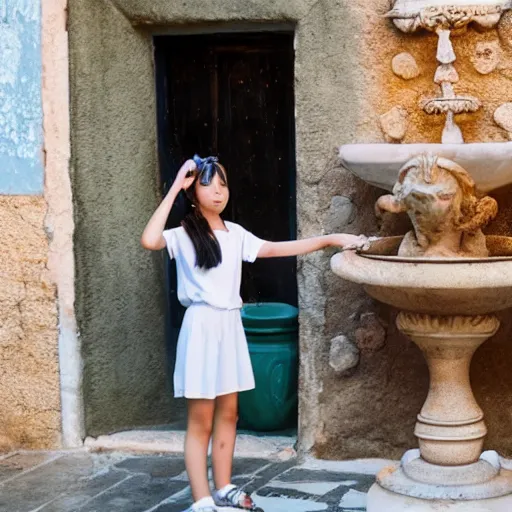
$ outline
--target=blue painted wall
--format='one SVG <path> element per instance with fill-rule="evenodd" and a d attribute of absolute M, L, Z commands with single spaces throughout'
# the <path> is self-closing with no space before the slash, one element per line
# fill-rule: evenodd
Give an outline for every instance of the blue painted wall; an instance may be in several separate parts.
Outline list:
<path fill-rule="evenodd" d="M 0 0 L 0 194 L 41 194 L 43 190 L 44 170 L 42 152 L 43 143 L 41 91 L 42 84 L 41 41 L 41 7 L 40 0 Z"/>

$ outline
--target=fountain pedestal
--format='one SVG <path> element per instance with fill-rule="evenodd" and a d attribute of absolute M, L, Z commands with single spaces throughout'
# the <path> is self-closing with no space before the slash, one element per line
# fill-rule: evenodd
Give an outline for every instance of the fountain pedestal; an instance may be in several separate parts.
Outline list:
<path fill-rule="evenodd" d="M 481 453 L 487 431 L 484 421 L 484 416 L 472 393 L 469 375 L 470 363 L 475 350 L 499 329 L 499 321 L 495 315 L 455 316 L 444 316 L 406 312 L 402 311 L 397 318 L 397 327 L 418 345 L 427 360 L 430 374 L 430 384 L 428 396 L 416 422 L 415 434 L 419 441 L 419 450 L 409 450 L 398 465 L 386 468 L 377 476 L 377 483 L 369 494 L 368 512 L 384 511 L 389 512 L 407 510 L 404 506 L 404 499 L 417 507 L 410 510 L 449 510 L 450 500 L 464 501 L 465 506 L 469 506 L 471 501 L 478 500 L 479 511 L 512 510 L 512 497 L 500 498 L 512 493 L 512 472 L 502 468 L 498 455 L 494 452 Z M 482 508 L 482 501 L 500 497 L 495 508 Z M 381 506 L 384 499 L 387 507 Z M 453 510 L 472 510 L 459 508 Z"/>
<path fill-rule="evenodd" d="M 470 384 L 469 372 L 471 359 L 477 348 L 497 331 L 500 321 L 493 315 L 471 316 L 439 316 L 402 312 L 397 317 L 397 327 L 418 345 L 427 360 L 430 374 L 430 386 L 427 399 L 419 415 L 415 430 L 415 434 L 418 439 L 422 458 L 429 463 L 444 466 L 457 466 L 475 463 L 479 459 L 487 431 L 483 418 L 484 416 L 473 395 Z"/>

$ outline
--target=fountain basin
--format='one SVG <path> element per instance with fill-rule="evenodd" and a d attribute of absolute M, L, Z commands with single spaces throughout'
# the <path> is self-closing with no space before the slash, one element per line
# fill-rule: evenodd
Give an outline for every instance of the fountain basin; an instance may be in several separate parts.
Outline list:
<path fill-rule="evenodd" d="M 366 292 L 375 299 L 404 311 L 434 315 L 483 315 L 512 307 L 512 237 L 488 236 L 486 240 L 491 256 L 487 258 L 420 258 L 396 256 L 402 237 L 391 237 L 379 239 L 372 243 L 369 250 L 359 253 L 348 251 L 337 253 L 331 260 L 331 267 L 334 273 L 347 280 L 362 284 Z"/>
<path fill-rule="evenodd" d="M 512 142 L 497 143 L 443 144 L 353 144 L 341 146 L 339 153 L 342 165 L 365 182 L 386 190 L 391 191 L 397 179 L 397 172 L 406 162 L 422 153 L 432 153 L 455 162 L 467 170 L 472 177 L 478 189 L 484 192 L 488 192 L 512 183 Z"/>

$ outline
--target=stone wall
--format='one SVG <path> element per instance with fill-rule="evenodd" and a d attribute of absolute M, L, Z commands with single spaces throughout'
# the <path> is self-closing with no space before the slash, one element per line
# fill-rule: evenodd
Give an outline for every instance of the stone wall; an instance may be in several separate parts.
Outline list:
<path fill-rule="evenodd" d="M 0 223 L 3 232 L 0 264 L 0 452 L 17 448 L 53 448 L 59 446 L 60 416 L 56 305 L 55 296 L 56 291 L 47 266 L 48 256 L 48 242 L 44 228 L 44 221 L 47 207 L 43 198 L 38 196 L 0 196 Z"/>
<path fill-rule="evenodd" d="M 46 230 L 47 203 L 43 197 L 43 143 L 41 91 L 41 3 L 36 1 L 8 0 L 0 5 L 0 52 L 2 59 L 0 74 L 0 95 L 2 106 L 0 116 L 0 222 L 2 228 L 2 242 L 0 250 L 0 452 L 17 448 L 53 448 L 60 445 L 60 402 L 57 333 L 56 288 L 48 265 L 49 241 Z"/>
<path fill-rule="evenodd" d="M 436 36 L 429 34 L 403 35 L 383 15 L 389 7 L 389 0 L 300 0 L 222 1 L 112 0 L 112 4 L 95 0 L 70 0 L 73 168 L 77 227 L 78 312 L 84 345 L 86 409 L 90 431 L 101 432 L 132 421 L 157 422 L 167 414 L 154 408 L 170 406 L 165 397 L 163 368 L 159 361 L 163 351 L 163 304 L 161 259 L 140 250 L 137 240 L 148 217 L 159 200 L 156 180 L 154 92 L 150 33 L 199 33 L 206 31 L 296 27 L 296 113 L 298 220 L 299 236 L 304 237 L 335 231 L 378 234 L 372 205 L 381 192 L 360 182 L 338 165 L 337 150 L 342 143 L 385 142 L 379 116 L 399 105 L 409 117 L 404 142 L 439 141 L 443 120 L 424 115 L 416 105 L 423 94 L 433 92 Z M 374 457 L 399 457 L 405 449 L 416 445 L 412 426 L 428 389 L 428 371 L 419 350 L 395 330 L 393 311 L 371 302 L 358 286 L 337 279 L 328 268 L 332 250 L 301 258 L 299 268 L 301 374 L 299 448 L 325 458 Z M 467 141 L 505 141 L 508 135 L 493 123 L 494 108 L 509 99 L 511 61 L 506 30 L 481 33 L 474 31 L 454 42 L 459 57 L 460 89 L 479 95 L 485 106 L 480 113 L 459 120 Z M 512 382 L 506 361 L 511 359 L 512 346 L 506 343 L 511 328 L 507 322 L 498 337 L 484 345 L 475 358 L 472 375 L 477 395 L 489 421 L 489 445 L 511 456 L 512 442 L 508 436 L 512 401 L 506 393 Z M 471 61 L 478 44 L 500 39 L 499 63 L 491 74 L 481 76 Z M 391 59 L 400 52 L 409 52 L 415 59 L 421 75 L 406 81 L 391 72 Z M 385 218 L 379 233 L 396 234 L 407 230 L 407 219 Z M 510 216 L 505 209 L 495 225 L 506 229 Z"/>

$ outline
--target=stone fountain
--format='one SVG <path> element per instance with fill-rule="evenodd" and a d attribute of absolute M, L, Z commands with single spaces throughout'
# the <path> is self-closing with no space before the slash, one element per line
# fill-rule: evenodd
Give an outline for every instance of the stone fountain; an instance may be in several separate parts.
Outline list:
<path fill-rule="evenodd" d="M 496 333 L 500 324 L 495 312 L 512 307 L 512 237 L 485 236 L 481 230 L 497 215 L 498 206 L 495 200 L 484 194 L 494 189 L 512 183 L 512 142 L 464 144 L 462 134 L 455 121 L 456 114 L 474 111 L 480 107 L 480 98 L 455 93 L 453 86 L 459 79 L 454 66 L 455 56 L 450 40 L 450 35 L 460 35 L 471 22 L 486 28 L 494 26 L 512 3 L 507 0 L 458 0 L 396 0 L 388 16 L 401 31 L 408 32 L 424 29 L 437 33 L 439 39 L 437 57 L 439 64 L 434 81 L 439 85 L 440 95 L 420 103 L 428 114 L 446 115 L 442 144 L 366 144 L 342 146 L 340 154 L 344 166 L 366 181 L 392 192 L 380 197 L 376 205 L 376 214 L 407 212 L 412 222 L 412 230 L 404 236 L 371 239 L 362 250 L 337 253 L 331 261 L 332 270 L 343 278 L 361 284 L 370 296 L 399 310 L 396 326 L 419 346 L 427 361 L 430 373 L 430 387 L 427 399 L 417 418 L 415 432 L 420 449 L 408 450 L 399 463 L 383 470 L 368 495 L 368 512 L 429 511 L 512 512 L 512 464 L 491 451 L 482 452 L 486 429 L 483 413 L 472 394 L 469 376 L 470 361 L 477 348 Z"/>

